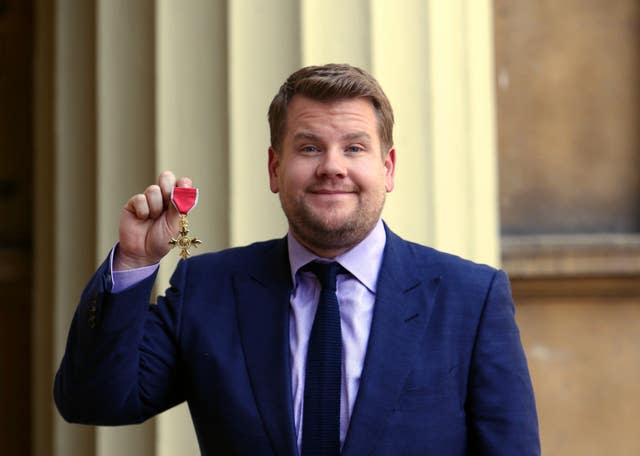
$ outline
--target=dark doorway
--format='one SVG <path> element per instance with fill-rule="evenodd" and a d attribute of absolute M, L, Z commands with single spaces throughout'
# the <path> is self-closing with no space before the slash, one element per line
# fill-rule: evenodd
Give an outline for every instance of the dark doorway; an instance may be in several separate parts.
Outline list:
<path fill-rule="evenodd" d="M 31 279 L 32 251 L 31 247 L 32 235 L 31 213 L 32 206 L 33 134 L 33 44 L 34 28 L 33 5 L 31 0 L 0 0 L 0 212 L 2 216 L 0 229 L 0 454 L 30 455 L 31 369 L 31 310 L 32 304 Z"/>

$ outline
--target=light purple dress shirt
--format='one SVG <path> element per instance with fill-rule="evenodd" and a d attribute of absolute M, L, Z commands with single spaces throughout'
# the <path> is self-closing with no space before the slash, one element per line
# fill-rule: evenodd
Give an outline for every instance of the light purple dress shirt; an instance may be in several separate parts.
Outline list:
<path fill-rule="evenodd" d="M 341 447 L 344 442 L 359 387 L 369 336 L 376 294 L 378 274 L 381 266 L 386 235 L 382 221 L 379 221 L 371 233 L 361 242 L 346 252 L 333 259 L 349 271 L 350 275 L 338 275 L 336 292 L 340 309 L 343 350 L 342 371 L 340 434 Z M 289 232 L 288 239 L 289 257 L 294 288 L 291 295 L 290 334 L 290 358 L 292 369 L 292 388 L 295 426 L 299 450 L 302 442 L 303 405 L 307 348 L 313 322 L 319 299 L 320 283 L 313 273 L 299 271 L 306 263 L 320 258 L 304 247 Z"/>
<path fill-rule="evenodd" d="M 125 270 L 119 271 L 115 271 L 113 268 L 113 261 L 116 249 L 119 247 L 117 243 L 111 250 L 109 259 L 112 278 L 112 282 L 111 293 L 117 293 L 123 291 L 149 277 L 159 268 L 159 263 L 149 266 Z"/>
<path fill-rule="evenodd" d="M 342 265 L 351 274 L 347 275 L 338 275 L 336 291 L 340 309 L 343 350 L 341 400 L 340 439 L 342 447 L 347 432 L 358 391 L 369 337 L 377 287 L 377 282 L 386 242 L 386 235 L 382 221 L 380 219 L 370 234 L 361 242 L 346 252 L 332 259 Z M 312 325 L 319 300 L 320 288 L 319 282 L 313 273 L 298 270 L 308 263 L 321 258 L 311 252 L 303 246 L 289 233 L 287 238 L 292 280 L 294 286 L 290 300 L 290 357 L 295 431 L 299 450 L 302 442 L 303 405 L 307 349 Z M 112 293 L 120 292 L 153 274 L 159 265 L 125 271 L 112 271 L 113 281 Z M 111 253 L 111 261 L 113 261 L 114 246 Z"/>

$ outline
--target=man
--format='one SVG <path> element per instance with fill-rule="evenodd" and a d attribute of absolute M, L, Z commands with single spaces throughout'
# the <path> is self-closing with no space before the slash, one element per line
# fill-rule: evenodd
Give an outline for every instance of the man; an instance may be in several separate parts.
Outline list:
<path fill-rule="evenodd" d="M 55 383 L 55 399 L 61 413 L 68 421 L 109 425 L 136 423 L 187 400 L 203 454 L 332 454 L 539 455 L 537 421 L 531 384 L 515 321 L 508 282 L 505 273 L 399 239 L 380 219 L 386 192 L 393 190 L 396 159 L 392 136 L 393 116 L 390 104 L 376 81 L 366 72 L 344 64 L 302 68 L 288 78 L 270 105 L 271 146 L 268 152 L 269 188 L 278 194 L 290 227 L 286 238 L 194 257 L 179 263 L 165 296 L 155 305 L 147 305 L 159 260 L 170 250 L 168 242 L 178 230 L 178 214 L 169 201 L 173 186 L 190 187 L 190 180 L 163 173 L 156 184 L 128 201 L 121 215 L 119 244 L 86 287 L 71 327 L 68 344 Z"/>

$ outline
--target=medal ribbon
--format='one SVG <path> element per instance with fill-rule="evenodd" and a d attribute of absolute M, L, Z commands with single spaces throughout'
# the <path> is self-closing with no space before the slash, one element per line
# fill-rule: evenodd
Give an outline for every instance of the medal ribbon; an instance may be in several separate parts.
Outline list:
<path fill-rule="evenodd" d="M 198 201 L 198 189 L 193 187 L 174 187 L 172 191 L 171 198 L 172 203 L 181 215 L 187 215 L 196 205 Z"/>

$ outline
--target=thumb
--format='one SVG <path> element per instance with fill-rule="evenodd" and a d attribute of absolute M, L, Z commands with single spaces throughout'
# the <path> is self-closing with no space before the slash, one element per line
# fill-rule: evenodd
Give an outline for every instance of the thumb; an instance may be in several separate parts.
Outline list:
<path fill-rule="evenodd" d="M 175 237 L 179 230 L 179 225 L 180 215 L 173 202 L 174 201 L 170 201 L 168 208 L 166 212 L 166 228 L 170 237 Z"/>
<path fill-rule="evenodd" d="M 193 186 L 192 181 L 190 178 L 186 177 L 180 177 L 176 182 L 176 187 L 191 187 Z"/>
<path fill-rule="evenodd" d="M 169 229 L 172 236 L 175 236 L 179 230 L 179 226 L 180 214 L 176 207 L 173 201 L 173 193 L 172 191 L 167 214 L 167 225 Z M 189 188 L 193 187 L 191 178 L 185 177 L 181 177 L 177 179 L 175 187 L 185 188 Z"/>

